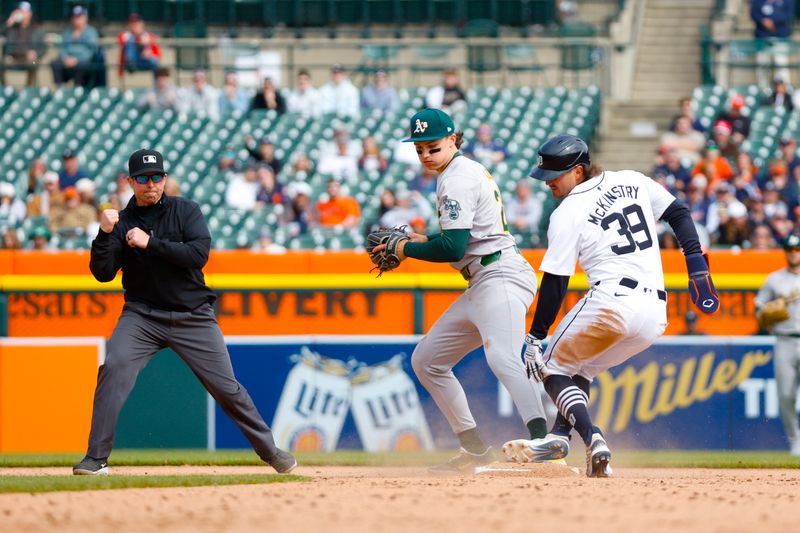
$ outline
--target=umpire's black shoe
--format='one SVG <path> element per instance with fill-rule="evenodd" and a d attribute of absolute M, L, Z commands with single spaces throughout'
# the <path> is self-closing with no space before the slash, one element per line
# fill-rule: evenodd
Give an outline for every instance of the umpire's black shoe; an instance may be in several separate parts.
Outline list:
<path fill-rule="evenodd" d="M 496 460 L 492 447 L 488 447 L 484 453 L 480 454 L 476 454 L 469 452 L 462 447 L 457 455 L 444 463 L 428 467 L 429 472 L 437 474 L 450 474 L 465 473 L 474 474 L 476 468 L 482 466 L 492 463 Z"/>
<path fill-rule="evenodd" d="M 278 473 L 290 473 L 298 464 L 295 458 L 290 454 L 282 450 L 278 449 L 275 455 L 267 461 Z"/>
<path fill-rule="evenodd" d="M 73 466 L 73 475 L 109 475 L 107 459 L 96 459 L 87 455 L 81 462 Z"/>

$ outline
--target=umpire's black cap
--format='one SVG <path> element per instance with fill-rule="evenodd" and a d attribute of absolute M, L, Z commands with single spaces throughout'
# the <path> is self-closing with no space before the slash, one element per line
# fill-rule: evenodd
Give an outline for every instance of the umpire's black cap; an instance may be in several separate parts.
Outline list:
<path fill-rule="evenodd" d="M 142 149 L 133 153 L 130 157 L 128 162 L 129 176 L 134 177 L 141 175 L 156 174 L 166 174 L 164 167 L 162 154 L 156 150 L 146 149 Z"/>
<path fill-rule="evenodd" d="M 579 165 L 591 165 L 588 146 L 583 140 L 573 135 L 561 134 L 550 139 L 540 146 L 538 153 L 537 164 L 529 176 L 537 180 L 548 181 L 555 179 Z"/>

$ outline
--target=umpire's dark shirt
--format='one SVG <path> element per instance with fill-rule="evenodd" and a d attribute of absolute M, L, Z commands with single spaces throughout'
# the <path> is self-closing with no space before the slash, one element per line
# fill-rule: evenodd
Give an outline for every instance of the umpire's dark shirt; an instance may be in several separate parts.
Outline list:
<path fill-rule="evenodd" d="M 112 281 L 121 267 L 123 274 L 122 279 L 125 301 L 144 303 L 153 308 L 171 311 L 190 311 L 206 303 L 212 303 L 216 298 L 214 292 L 205 285 L 202 269 L 208 259 L 211 240 L 209 232 L 199 207 L 195 202 L 178 197 L 168 197 L 165 193 L 158 203 L 150 207 L 138 207 L 134 197 L 120 213 L 118 222 L 109 234 L 100 229 L 91 247 L 90 271 L 99 282 Z M 128 247 L 126 240 L 126 233 L 136 226 L 151 235 L 146 249 Z"/>

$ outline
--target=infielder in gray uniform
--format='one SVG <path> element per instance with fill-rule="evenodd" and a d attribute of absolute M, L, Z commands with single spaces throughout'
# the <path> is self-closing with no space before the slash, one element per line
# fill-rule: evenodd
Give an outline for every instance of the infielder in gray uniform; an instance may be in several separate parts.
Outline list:
<path fill-rule="evenodd" d="M 520 357 L 525 333 L 526 314 L 535 296 L 537 281 L 533 268 L 520 254 L 508 229 L 497 184 L 482 165 L 461 155 L 462 132 L 456 132 L 452 119 L 441 110 L 427 109 L 416 113 L 410 120 L 411 135 L 403 142 L 414 142 L 421 163 L 428 169 L 439 172 L 436 192 L 441 232 L 427 236 L 414 233 L 397 245 L 397 255 L 401 260 L 408 257 L 435 262 L 449 262 L 469 283 L 465 292 L 446 310 L 416 347 L 411 361 L 415 374 L 434 399 L 460 441 L 461 449 L 458 455 L 446 463 L 432 467 L 433 471 L 466 472 L 494 460 L 493 452 L 480 437 L 464 391 L 451 369 L 469 352 L 483 345 L 489 367 L 509 392 L 533 439 L 543 437 L 547 431 L 540 386 L 528 380 Z"/>
<path fill-rule="evenodd" d="M 103 211 L 97 236 L 92 244 L 90 268 L 97 281 L 110 282 L 121 268 L 125 303 L 117 325 L 108 343 L 105 362 L 99 367 L 87 456 L 72 469 L 75 475 L 108 474 L 107 460 L 112 450 L 115 426 L 121 409 L 132 389 L 139 372 L 156 352 L 166 347 L 172 348 L 190 368 L 228 416 L 236 423 L 261 458 L 282 474 L 291 471 L 297 464 L 292 456 L 276 447 L 271 431 L 258 412 L 245 388 L 235 379 L 229 355 L 212 307 L 215 295 L 205 284 L 202 269 L 208 259 L 211 238 L 198 205 L 192 201 L 164 194 L 166 179 L 162 155 L 155 150 L 138 150 L 129 159 L 129 182 L 135 195 L 121 212 L 111 209 Z"/>
<path fill-rule="evenodd" d="M 784 311 L 774 319 L 769 320 L 772 324 L 767 325 L 776 338 L 773 360 L 779 403 L 779 410 L 792 455 L 800 456 L 800 430 L 796 408 L 796 404 L 800 382 L 800 236 L 792 235 L 783 242 L 788 266 L 770 274 L 756 296 L 755 303 L 758 317 L 763 324 L 767 313 L 765 308 L 769 304 L 773 306 L 777 303 Z"/>

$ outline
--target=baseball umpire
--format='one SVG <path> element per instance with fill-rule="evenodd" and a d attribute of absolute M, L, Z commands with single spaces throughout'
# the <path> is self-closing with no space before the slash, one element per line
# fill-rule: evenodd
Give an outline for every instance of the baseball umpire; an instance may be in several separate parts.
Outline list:
<path fill-rule="evenodd" d="M 800 426 L 798 422 L 798 414 L 795 407 L 800 383 L 800 236 L 792 234 L 783 243 L 787 262 L 787 267 L 770 274 L 756 296 L 755 303 L 757 312 L 756 316 L 761 326 L 770 330 L 776 336 L 773 362 L 779 402 L 779 410 L 792 455 L 800 456 Z"/>
<path fill-rule="evenodd" d="M 128 180 L 135 195 L 121 212 L 109 208 L 101 213 L 100 228 L 91 248 L 90 271 L 99 282 L 111 282 L 121 267 L 125 301 L 121 316 L 108 342 L 106 361 L 99 367 L 87 456 L 72 469 L 75 475 L 108 474 L 107 460 L 112 450 L 115 426 L 121 409 L 132 389 L 139 372 L 156 352 L 165 347 L 172 348 L 190 368 L 228 416 L 235 422 L 261 458 L 280 473 L 290 472 L 297 464 L 293 456 L 277 448 L 271 430 L 260 415 L 247 391 L 235 378 L 227 349 L 212 307 L 216 295 L 205 284 L 202 268 L 207 263 L 210 247 L 210 234 L 197 204 L 183 198 L 167 196 L 164 192 L 166 177 L 162 155 L 155 150 L 143 149 L 130 155 Z"/>

